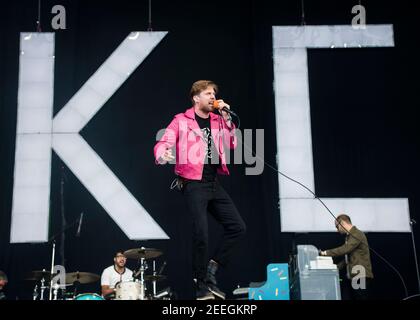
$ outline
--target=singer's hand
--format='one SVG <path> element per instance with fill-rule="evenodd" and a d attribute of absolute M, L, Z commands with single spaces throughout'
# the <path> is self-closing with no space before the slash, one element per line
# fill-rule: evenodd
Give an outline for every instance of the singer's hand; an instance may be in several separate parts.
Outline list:
<path fill-rule="evenodd" d="M 218 101 L 217 110 L 218 108 L 219 112 L 227 122 L 228 121 L 230 120 L 230 115 L 226 112 L 221 109 L 225 108 L 230 109 L 230 106 L 222 100 L 221 99 L 216 101 Z"/>
<path fill-rule="evenodd" d="M 168 162 L 176 158 L 172 155 L 172 151 L 171 149 L 167 149 L 163 155 L 161 157 L 164 161 Z"/>

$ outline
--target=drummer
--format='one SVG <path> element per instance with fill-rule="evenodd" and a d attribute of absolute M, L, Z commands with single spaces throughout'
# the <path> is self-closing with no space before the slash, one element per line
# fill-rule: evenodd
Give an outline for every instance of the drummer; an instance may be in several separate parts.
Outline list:
<path fill-rule="evenodd" d="M 116 285 L 120 282 L 129 281 L 133 281 L 133 272 L 125 266 L 127 258 L 124 254 L 124 251 L 117 251 L 114 256 L 114 265 L 107 267 L 103 272 L 101 278 L 101 287 L 102 295 L 105 297 L 109 296 L 115 293 L 115 289 Z"/>

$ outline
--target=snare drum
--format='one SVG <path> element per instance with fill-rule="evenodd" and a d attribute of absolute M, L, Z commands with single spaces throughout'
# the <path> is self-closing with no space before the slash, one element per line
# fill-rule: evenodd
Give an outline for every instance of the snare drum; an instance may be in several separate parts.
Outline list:
<path fill-rule="evenodd" d="M 121 282 L 116 285 L 116 291 L 115 300 L 141 300 L 145 299 L 145 293 L 144 286 L 142 286 L 140 282 L 128 281 L 126 282 Z"/>
<path fill-rule="evenodd" d="M 75 299 L 73 300 L 106 300 L 103 297 L 95 293 L 83 293 L 85 294 L 81 294 L 77 295 Z"/>

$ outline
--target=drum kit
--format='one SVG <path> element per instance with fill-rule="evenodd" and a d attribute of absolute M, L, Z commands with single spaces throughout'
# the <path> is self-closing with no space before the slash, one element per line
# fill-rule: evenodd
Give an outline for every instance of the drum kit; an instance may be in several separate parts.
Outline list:
<path fill-rule="evenodd" d="M 96 274 L 84 272 L 77 272 L 67 273 L 61 278 L 59 273 L 56 273 L 51 276 L 50 272 L 45 270 L 38 270 L 30 272 L 25 279 L 27 281 L 34 281 L 35 284 L 32 296 L 34 300 L 48 300 L 48 293 L 52 282 L 53 295 L 51 300 L 74 300 L 78 296 L 77 292 L 79 284 L 84 284 L 93 283 L 99 280 L 100 277 Z M 65 279 L 64 283 L 61 281 L 53 281 L 56 278 Z M 70 291 L 66 288 L 73 287 Z"/>
<path fill-rule="evenodd" d="M 156 272 L 156 265 L 155 260 L 153 260 L 152 273 L 147 275 L 146 272 L 149 268 L 147 261 L 158 257 L 162 255 L 161 251 L 157 249 L 141 247 L 125 251 L 124 254 L 127 259 L 132 259 L 137 260 L 137 267 L 133 274 L 134 281 L 122 282 L 116 285 L 116 289 L 115 300 L 152 300 L 157 299 L 157 281 L 166 279 L 166 277 L 161 274 L 166 264 L 166 262 L 162 264 L 160 270 Z M 148 293 L 147 283 L 152 282 L 152 292 Z"/>
<path fill-rule="evenodd" d="M 161 251 L 157 249 L 140 247 L 128 250 L 123 253 L 129 259 L 137 260 L 137 267 L 133 272 L 133 281 L 118 282 L 115 287 L 115 293 L 108 296 L 104 297 L 96 293 L 78 293 L 80 284 L 89 284 L 97 282 L 101 277 L 97 274 L 86 272 L 73 272 L 62 275 L 58 273 L 53 274 L 49 271 L 43 270 L 38 270 L 30 272 L 24 280 L 35 282 L 33 293 L 33 300 L 48 300 L 49 296 L 51 300 L 147 300 L 170 299 L 170 290 L 166 289 L 158 293 L 157 290 L 157 282 L 167 278 L 161 274 L 167 262 L 163 263 L 159 271 L 156 271 L 156 262 L 153 260 L 151 274 L 145 274 L 149 267 L 148 261 L 154 259 L 162 255 Z M 57 278 L 61 279 L 60 284 L 53 280 Z M 49 291 L 53 291 L 53 295 L 47 296 Z"/>

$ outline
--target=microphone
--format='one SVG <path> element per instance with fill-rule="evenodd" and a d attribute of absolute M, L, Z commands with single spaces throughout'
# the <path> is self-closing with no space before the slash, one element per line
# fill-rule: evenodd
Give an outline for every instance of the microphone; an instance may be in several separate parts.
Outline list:
<path fill-rule="evenodd" d="M 220 109 L 219 108 L 219 104 L 218 100 L 216 100 L 213 102 L 213 106 L 219 110 L 221 110 L 233 115 L 237 117 L 238 117 L 236 113 L 226 107 L 224 107 Z"/>
<path fill-rule="evenodd" d="M 80 215 L 78 227 L 76 234 L 76 237 L 80 237 L 81 228 L 82 224 L 83 218 L 84 213 L 82 212 Z"/>

